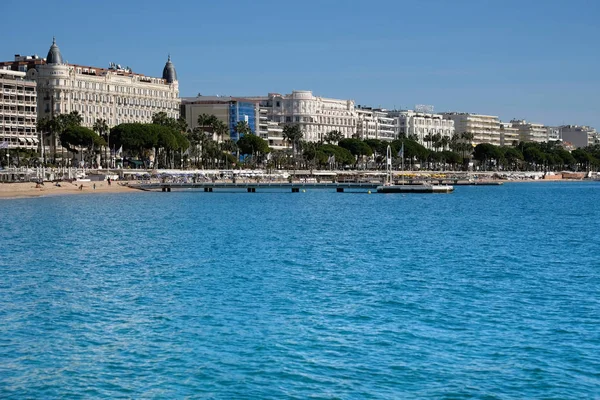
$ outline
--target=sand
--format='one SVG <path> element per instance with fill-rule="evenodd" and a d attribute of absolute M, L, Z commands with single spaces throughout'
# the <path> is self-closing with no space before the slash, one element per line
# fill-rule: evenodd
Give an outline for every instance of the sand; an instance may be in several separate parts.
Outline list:
<path fill-rule="evenodd" d="M 52 183 L 46 182 L 42 185 L 37 186 L 35 182 L 13 183 L 0 183 L 0 199 L 38 197 L 44 196 L 67 195 L 93 194 L 108 193 L 130 193 L 135 192 L 140 193 L 140 191 L 118 183 L 113 181 L 110 187 L 106 181 L 100 182 L 76 182 L 72 183 L 66 182 L 60 182 L 60 186 L 56 186 Z M 79 185 L 83 185 L 83 190 L 79 189 Z"/>

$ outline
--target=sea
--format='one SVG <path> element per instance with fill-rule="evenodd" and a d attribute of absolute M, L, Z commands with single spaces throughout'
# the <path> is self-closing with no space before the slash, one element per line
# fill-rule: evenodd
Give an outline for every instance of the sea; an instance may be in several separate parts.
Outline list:
<path fill-rule="evenodd" d="M 600 399 L 600 182 L 536 182 L 456 188 L 453 194 L 366 194 L 308 190 L 304 193 L 202 193 L 194 191 L 60 196 L 0 201 L 0 398 L 5 399 L 306 399 Z"/>

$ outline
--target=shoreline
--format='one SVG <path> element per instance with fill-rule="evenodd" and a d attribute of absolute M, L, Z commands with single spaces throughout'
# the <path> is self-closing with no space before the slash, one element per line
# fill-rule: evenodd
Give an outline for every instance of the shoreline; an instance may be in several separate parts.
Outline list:
<path fill-rule="evenodd" d="M 105 194 L 145 192 L 137 188 L 115 182 L 110 185 L 104 180 L 99 182 L 60 182 L 60 187 L 54 184 L 49 182 L 42 185 L 38 185 L 34 182 L 0 183 L 0 200 L 47 197 L 70 195 L 86 195 Z M 500 182 L 506 184 L 514 183 L 561 182 L 594 182 L 594 180 L 580 179 L 518 179 L 516 180 L 480 180 L 483 182 L 487 181 Z M 82 190 L 79 189 L 79 185 L 83 186 Z M 133 183 L 138 182 L 126 181 Z M 96 187 L 94 190 L 94 183 Z"/>
<path fill-rule="evenodd" d="M 77 182 L 73 183 L 67 182 L 60 182 L 60 186 L 56 186 L 55 184 L 48 182 L 43 185 L 38 185 L 34 182 L 0 183 L 0 200 L 47 197 L 69 195 L 99 194 L 126 193 L 140 192 L 141 191 L 126 185 L 121 185 L 115 182 L 110 185 L 105 181 L 99 182 Z M 79 185 L 83 185 L 83 189 L 79 190 Z M 94 190 L 94 183 L 96 187 Z"/>

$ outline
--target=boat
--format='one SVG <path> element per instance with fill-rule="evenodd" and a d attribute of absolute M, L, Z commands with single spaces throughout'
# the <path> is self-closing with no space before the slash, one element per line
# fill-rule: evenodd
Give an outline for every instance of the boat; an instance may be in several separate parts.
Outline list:
<path fill-rule="evenodd" d="M 454 189 L 454 187 L 450 185 L 435 185 L 427 183 L 423 184 L 404 184 L 404 173 L 403 166 L 404 162 L 402 160 L 402 184 L 393 184 L 392 167 L 392 163 L 391 146 L 388 145 L 387 150 L 387 171 L 388 177 L 386 183 L 376 187 L 377 193 L 451 193 Z M 404 156 L 404 146 L 402 143 L 402 148 L 399 155 Z"/>
<path fill-rule="evenodd" d="M 450 185 L 440 185 L 424 184 L 420 185 L 416 184 L 398 185 L 393 185 L 381 185 L 376 188 L 377 193 L 450 193 L 454 191 L 454 187 Z"/>

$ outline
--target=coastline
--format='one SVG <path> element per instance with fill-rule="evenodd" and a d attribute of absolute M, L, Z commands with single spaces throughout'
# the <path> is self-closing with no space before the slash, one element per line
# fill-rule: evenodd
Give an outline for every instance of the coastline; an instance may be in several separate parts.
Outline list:
<path fill-rule="evenodd" d="M 111 194 L 118 193 L 124 193 L 143 192 L 136 188 L 117 182 L 113 182 L 110 186 L 106 181 L 94 182 L 68 182 L 64 181 L 58 186 L 50 182 L 38 186 L 35 182 L 0 183 L 0 200 L 46 197 L 51 196 L 76 195 Z M 504 180 L 482 180 L 482 182 L 490 181 L 501 182 L 507 184 L 512 183 L 553 182 L 587 182 L 591 180 L 577 179 L 526 179 Z M 78 189 L 80 185 L 84 186 L 82 190 Z"/>
<path fill-rule="evenodd" d="M 8 199 L 31 198 L 68 195 L 96 194 L 107 193 L 124 193 L 141 192 L 138 190 L 115 182 L 110 185 L 105 181 L 99 182 L 60 182 L 60 187 L 48 181 L 43 185 L 38 185 L 34 182 L 0 183 L 0 200 Z M 83 189 L 79 190 L 79 185 L 83 185 Z M 96 187 L 94 190 L 94 183 Z"/>

